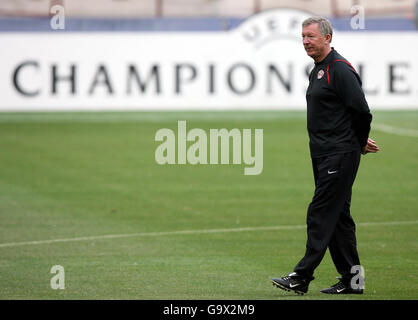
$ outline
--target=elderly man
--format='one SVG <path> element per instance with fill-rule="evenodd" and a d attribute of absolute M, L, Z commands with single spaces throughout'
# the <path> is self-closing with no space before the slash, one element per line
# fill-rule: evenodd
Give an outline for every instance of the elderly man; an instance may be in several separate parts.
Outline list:
<path fill-rule="evenodd" d="M 313 274 L 328 248 L 336 268 L 341 275 L 340 282 L 320 292 L 331 294 L 363 294 L 363 286 L 352 286 L 353 274 L 353 267 L 361 267 L 356 245 L 355 224 L 350 214 L 351 191 L 359 165 L 361 154 L 378 152 L 379 148 L 373 140 L 368 138 L 372 117 L 362 89 L 360 77 L 349 62 L 330 46 L 333 34 L 332 27 L 329 20 L 319 17 L 305 19 L 302 25 L 303 44 L 307 53 L 316 63 L 309 77 L 309 86 L 306 93 L 307 105 L 307 124 L 310 142 L 310 148 L 315 184 L 315 191 L 307 213 L 307 239 L 305 255 L 288 276 L 272 279 L 274 285 L 285 290 L 303 294 L 308 291 L 309 283 L 314 279 Z"/>

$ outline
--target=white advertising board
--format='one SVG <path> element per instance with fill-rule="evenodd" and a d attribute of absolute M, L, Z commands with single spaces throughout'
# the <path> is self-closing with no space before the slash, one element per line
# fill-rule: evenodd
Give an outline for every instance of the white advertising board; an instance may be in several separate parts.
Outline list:
<path fill-rule="evenodd" d="M 305 109 L 305 93 L 308 83 L 308 74 L 313 65 L 312 59 L 306 55 L 301 42 L 301 22 L 310 15 L 301 11 L 282 9 L 263 12 L 250 18 L 235 29 L 228 32 L 141 32 L 87 33 L 67 32 L 29 33 L 0 33 L 1 52 L 0 69 L 1 111 L 86 110 L 223 110 L 246 109 L 258 110 Z M 332 46 L 353 64 L 362 77 L 364 90 L 371 109 L 390 109 L 403 108 L 418 109 L 418 65 L 416 57 L 418 50 L 418 32 L 367 32 L 361 29 L 342 33 L 335 29 Z"/>

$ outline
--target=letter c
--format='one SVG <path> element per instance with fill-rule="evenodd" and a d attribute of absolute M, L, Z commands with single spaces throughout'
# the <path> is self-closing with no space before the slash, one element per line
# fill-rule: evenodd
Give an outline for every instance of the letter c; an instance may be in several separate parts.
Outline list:
<path fill-rule="evenodd" d="M 35 61 L 26 61 L 28 62 L 24 62 L 19 65 L 18 65 L 13 74 L 13 84 L 17 91 L 21 94 L 25 96 L 30 96 L 32 97 L 38 95 L 40 92 L 40 90 L 32 91 L 33 92 L 28 91 L 23 88 L 22 87 L 19 81 L 19 73 L 21 69 L 27 66 L 32 66 L 38 69 L 39 67 L 39 63 Z"/>

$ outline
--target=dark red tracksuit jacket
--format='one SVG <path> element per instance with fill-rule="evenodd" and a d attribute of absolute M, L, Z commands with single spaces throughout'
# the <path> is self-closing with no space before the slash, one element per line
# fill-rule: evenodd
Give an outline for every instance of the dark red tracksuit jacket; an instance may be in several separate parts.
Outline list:
<path fill-rule="evenodd" d="M 371 123 L 372 117 L 362 89 L 362 83 L 360 77 L 348 61 L 333 48 L 329 54 L 323 61 L 316 63 L 314 68 L 311 72 L 309 78 L 309 85 L 306 96 L 307 102 L 307 124 L 310 141 L 310 151 L 313 158 L 325 156 L 331 154 L 354 151 L 362 148 L 366 145 Z"/>

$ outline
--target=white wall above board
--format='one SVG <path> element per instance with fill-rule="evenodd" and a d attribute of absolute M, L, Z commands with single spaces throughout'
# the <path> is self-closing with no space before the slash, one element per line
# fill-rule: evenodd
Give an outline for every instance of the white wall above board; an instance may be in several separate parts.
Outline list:
<path fill-rule="evenodd" d="M 223 110 L 246 109 L 259 110 L 302 109 L 306 108 L 305 91 L 308 84 L 307 74 L 314 64 L 303 49 L 301 38 L 301 22 L 309 15 L 304 12 L 288 9 L 266 11 L 250 18 L 234 30 L 227 32 L 204 32 L 78 33 L 63 32 L 33 33 L 0 33 L 1 52 L 0 69 L 1 111 L 86 110 Z M 416 57 L 418 50 L 418 32 L 368 32 L 360 29 L 342 33 L 335 30 L 332 46 L 353 64 L 362 77 L 364 89 L 371 109 L 394 109 L 401 108 L 418 109 L 418 65 Z"/>

